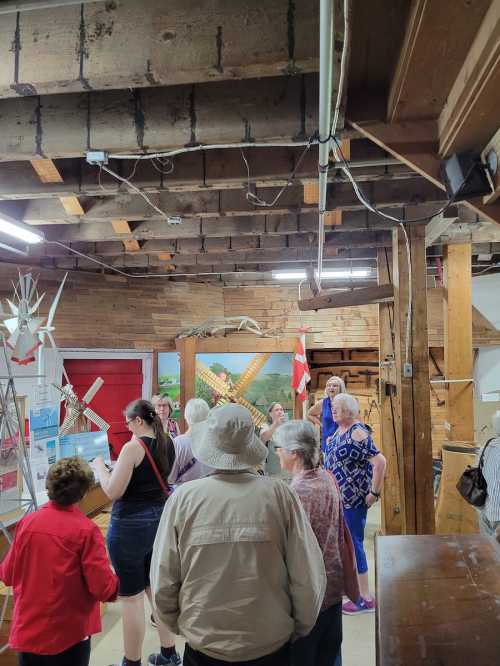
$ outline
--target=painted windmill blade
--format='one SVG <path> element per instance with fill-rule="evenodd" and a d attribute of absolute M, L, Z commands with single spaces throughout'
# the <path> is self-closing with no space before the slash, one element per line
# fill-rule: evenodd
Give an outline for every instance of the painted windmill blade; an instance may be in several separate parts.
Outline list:
<path fill-rule="evenodd" d="M 240 377 L 233 390 L 234 394 L 239 395 L 243 394 L 265 365 L 271 356 L 271 353 L 259 353 L 254 356 L 250 363 Z"/>
<path fill-rule="evenodd" d="M 196 374 L 202 381 L 219 394 L 225 396 L 230 394 L 231 388 L 228 383 L 227 383 L 208 368 L 201 362 L 197 360 L 196 363 Z"/>

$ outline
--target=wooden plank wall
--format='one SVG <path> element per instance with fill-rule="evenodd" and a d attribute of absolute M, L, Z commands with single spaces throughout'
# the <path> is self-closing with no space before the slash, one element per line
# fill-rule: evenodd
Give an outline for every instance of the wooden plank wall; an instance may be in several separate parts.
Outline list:
<path fill-rule="evenodd" d="M 380 436 L 380 415 L 378 405 L 378 367 L 357 367 L 349 366 L 349 362 L 378 361 L 378 349 L 337 349 L 330 352 L 322 351 L 313 351 L 309 353 L 312 378 L 310 404 L 323 397 L 326 381 L 331 374 L 336 374 L 344 379 L 348 391 L 354 395 L 360 403 L 362 419 L 373 428 L 374 441 L 383 448 Z M 432 440 L 433 458 L 441 458 L 441 446 L 447 439 L 444 425 L 447 415 L 447 411 L 445 403 L 447 391 L 443 385 L 437 385 L 432 387 L 430 400 L 431 406 Z M 436 362 L 441 369 L 444 364 L 444 356 L 442 348 L 432 348 L 431 351 Z M 333 362 L 337 364 L 345 360 L 346 365 L 333 368 L 320 368 L 314 365 Z M 437 378 L 438 374 L 432 361 L 429 365 L 429 374 L 431 378 Z M 367 369 L 371 374 L 366 374 Z"/>
<path fill-rule="evenodd" d="M 223 311 L 222 289 L 218 287 L 188 283 L 141 280 L 130 281 L 105 277 L 76 279 L 70 273 L 55 318 L 55 338 L 59 347 L 175 350 L 175 336 L 180 330 L 200 323 L 210 317 L 221 315 Z M 56 280 L 40 275 L 39 292 L 47 292 L 41 307 L 41 314 L 46 315 L 58 285 Z M 5 279 L 5 270 L 0 266 L 0 296 L 3 308 L 7 307 L 4 299 L 13 295 L 10 280 Z M 12 272 L 11 280 L 17 276 Z"/>
<path fill-rule="evenodd" d="M 248 287 L 225 287 L 224 292 L 224 307 L 226 317 L 245 314 L 255 319 L 265 328 L 278 329 L 286 335 L 294 335 L 300 326 L 309 326 L 311 330 L 307 337 L 308 348 L 345 348 L 378 347 L 378 305 L 372 305 L 316 311 L 300 312 L 297 307 L 298 293 L 298 286 L 265 286 L 250 286 Z M 443 316 L 443 289 L 437 288 L 428 291 L 428 323 L 430 347 L 442 347 L 444 343 Z M 473 313 L 473 343 L 475 347 L 480 346 L 500 345 L 500 332 L 495 330 L 474 308 Z M 304 288 L 303 298 L 309 294 Z"/>

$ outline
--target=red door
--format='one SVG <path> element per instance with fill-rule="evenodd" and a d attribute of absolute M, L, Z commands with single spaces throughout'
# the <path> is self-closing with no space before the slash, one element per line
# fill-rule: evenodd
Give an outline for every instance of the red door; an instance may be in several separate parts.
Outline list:
<path fill-rule="evenodd" d="M 64 365 L 77 396 L 81 398 L 98 376 L 105 381 L 89 405 L 95 412 L 110 424 L 108 435 L 112 459 L 116 458 L 124 444 L 129 440 L 130 433 L 125 423 L 123 412 L 129 402 L 142 397 L 143 374 L 141 360 L 113 359 L 66 359 Z M 97 430 L 93 423 L 92 430 Z"/>

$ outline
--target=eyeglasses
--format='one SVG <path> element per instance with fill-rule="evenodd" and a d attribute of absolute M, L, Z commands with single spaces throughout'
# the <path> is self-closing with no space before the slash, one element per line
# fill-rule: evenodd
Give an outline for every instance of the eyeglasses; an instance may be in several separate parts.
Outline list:
<path fill-rule="evenodd" d="M 125 421 L 126 425 L 128 425 L 136 420 L 136 417 L 135 417 L 131 419 L 126 419 Z"/>

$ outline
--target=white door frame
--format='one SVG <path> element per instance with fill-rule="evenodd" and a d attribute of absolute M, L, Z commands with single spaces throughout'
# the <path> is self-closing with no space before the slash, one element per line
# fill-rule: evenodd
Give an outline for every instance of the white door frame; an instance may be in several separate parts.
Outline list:
<path fill-rule="evenodd" d="M 59 350 L 59 356 L 61 363 L 58 374 L 62 380 L 62 364 L 65 359 L 84 359 L 125 360 L 129 359 L 142 361 L 142 372 L 143 376 L 142 393 L 142 398 L 147 400 L 151 399 L 152 391 L 152 380 L 153 352 L 149 350 L 136 350 L 100 348 L 95 349 L 75 348 L 63 348 Z"/>

